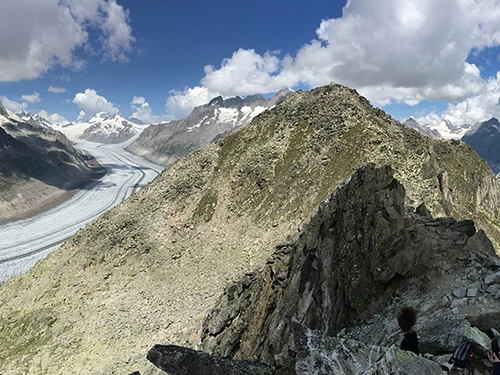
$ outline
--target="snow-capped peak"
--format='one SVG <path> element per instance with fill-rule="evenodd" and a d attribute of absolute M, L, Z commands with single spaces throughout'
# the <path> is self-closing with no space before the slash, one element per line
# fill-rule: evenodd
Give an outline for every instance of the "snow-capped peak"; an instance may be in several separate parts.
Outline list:
<path fill-rule="evenodd" d="M 452 122 L 447 119 L 443 119 L 439 124 L 435 125 L 423 125 L 433 130 L 437 130 L 441 135 L 445 139 L 460 139 L 472 128 L 471 124 L 454 125 Z"/>
<path fill-rule="evenodd" d="M 103 143 L 120 143 L 125 141 L 142 131 L 145 127 L 128 120 L 119 113 L 110 115 L 105 112 L 100 112 L 91 117 L 86 123 L 79 123 L 79 126 L 85 126 L 85 129 L 82 134 L 81 138 L 91 141 Z"/>
<path fill-rule="evenodd" d="M 34 114 L 23 110 L 15 114 L 25 122 L 35 125 L 39 125 L 43 127 L 50 128 L 52 124 L 51 125 L 50 121 L 43 117 L 38 114 Z"/>

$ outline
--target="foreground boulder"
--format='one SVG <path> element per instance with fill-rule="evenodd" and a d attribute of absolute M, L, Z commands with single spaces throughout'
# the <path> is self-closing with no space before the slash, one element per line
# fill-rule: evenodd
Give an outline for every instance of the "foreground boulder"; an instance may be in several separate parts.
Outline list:
<path fill-rule="evenodd" d="M 147 359 L 157 367 L 171 375 L 275 375 L 275 371 L 269 366 L 256 361 L 236 361 L 225 358 L 219 358 L 203 352 L 173 345 L 163 346 L 165 345 L 156 345 L 147 353 Z"/>

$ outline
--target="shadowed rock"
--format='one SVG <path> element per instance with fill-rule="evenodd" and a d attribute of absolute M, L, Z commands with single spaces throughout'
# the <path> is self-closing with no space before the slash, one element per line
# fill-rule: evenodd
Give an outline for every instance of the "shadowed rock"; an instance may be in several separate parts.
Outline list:
<path fill-rule="evenodd" d="M 256 361 L 236 361 L 225 358 L 221 358 L 213 356 L 207 353 L 173 345 L 163 346 L 165 345 L 156 345 L 147 353 L 147 359 L 157 367 L 171 375 L 274 375 L 275 371 L 269 366 Z"/>

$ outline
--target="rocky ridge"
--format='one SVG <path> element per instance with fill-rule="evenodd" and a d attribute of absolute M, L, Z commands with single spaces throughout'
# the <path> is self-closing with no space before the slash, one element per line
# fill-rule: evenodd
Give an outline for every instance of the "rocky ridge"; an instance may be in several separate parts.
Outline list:
<path fill-rule="evenodd" d="M 207 104 L 195 108 L 189 116 L 185 119 L 164 124 L 152 125 L 143 132 L 127 149 L 158 164 L 168 165 L 179 158 L 187 155 L 205 146 L 216 139 L 232 133 L 251 122 L 253 118 L 268 109 L 273 107 L 293 92 L 289 89 L 284 89 L 277 93 L 274 98 L 267 99 L 260 95 L 252 95 L 243 99 L 239 96 L 225 100 L 220 96 L 213 99 Z"/>
<path fill-rule="evenodd" d="M 398 357 L 391 347 L 401 340 L 395 320 L 398 309 L 405 304 L 413 305 L 421 311 L 416 330 L 419 334 L 421 351 L 428 354 L 427 358 L 445 354 L 449 356 L 465 337 L 476 341 L 479 356 L 486 357 L 490 339 L 481 331 L 499 327 L 500 303 L 497 299 L 500 261 L 484 232 L 477 232 L 472 222 L 449 219 L 435 219 L 404 211 L 404 187 L 392 177 L 390 168 L 375 169 L 369 166 L 357 172 L 348 183 L 321 204 L 320 208 L 303 230 L 276 248 L 276 252 L 261 271 L 245 275 L 241 280 L 227 287 L 225 293 L 205 321 L 200 339 L 202 348 L 208 352 L 237 359 L 254 358 L 277 367 L 277 374 L 338 374 L 385 373 L 392 371 L 408 374 L 431 373 L 441 374 L 437 364 L 421 364 L 412 370 L 394 362 Z M 435 370 L 422 371 L 422 365 Z"/>
<path fill-rule="evenodd" d="M 173 164 L 151 183 L 126 201 L 81 230 L 60 249 L 52 253 L 26 274 L 14 278 L 0 288 L 0 358 L 7 373 L 64 374 L 73 372 L 95 374 L 125 373 L 139 370 L 145 374 L 153 374 L 155 370 L 146 363 L 145 353 L 154 344 L 164 343 L 195 346 L 205 317 L 218 300 L 228 282 L 238 279 L 262 264 L 289 235 L 296 232 L 316 213 L 321 202 L 358 169 L 371 162 L 379 166 L 391 163 L 396 178 L 404 185 L 407 194 L 403 204 L 415 207 L 425 200 L 431 214 L 478 219 L 476 224 L 495 240 L 498 199 L 496 181 L 487 165 L 467 146 L 459 142 L 432 140 L 398 123 L 380 110 L 374 108 L 354 91 L 338 85 L 332 85 L 305 92 L 296 92 L 270 110 L 264 112 L 240 130 Z M 470 225 L 458 226 L 458 238 L 467 237 Z M 354 317 L 347 308 L 337 311 L 338 317 Z M 333 317 L 330 327 L 341 328 Z M 400 218 L 396 222 L 402 225 L 406 222 Z"/>

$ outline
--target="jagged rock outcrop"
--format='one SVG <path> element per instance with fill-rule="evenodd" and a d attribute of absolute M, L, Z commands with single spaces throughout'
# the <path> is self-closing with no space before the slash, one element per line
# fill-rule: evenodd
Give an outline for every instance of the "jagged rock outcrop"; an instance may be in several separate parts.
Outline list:
<path fill-rule="evenodd" d="M 20 373 L 50 374 L 84 372 L 93 374 L 128 373 L 137 370 L 146 375 L 153 371 L 145 358 L 145 352 L 154 342 L 196 347 L 204 318 L 217 301 L 228 283 L 247 275 L 250 284 L 255 268 L 263 266 L 279 245 L 311 219 L 322 202 L 358 169 L 371 162 L 379 166 L 392 165 L 394 175 L 406 189 L 405 205 L 417 207 L 424 201 L 432 216 L 454 215 L 455 219 L 471 218 L 494 240 L 499 203 L 496 182 L 488 166 L 464 143 L 432 140 L 398 123 L 352 90 L 334 84 L 306 92 L 295 92 L 272 109 L 262 113 L 240 130 L 174 163 L 153 181 L 126 201 L 84 228 L 26 274 L 14 278 L 0 288 L 0 359 L 3 375 Z M 420 249 L 408 239 L 391 247 L 395 252 L 398 246 L 408 245 L 408 257 L 400 255 L 394 260 L 386 253 L 373 261 L 392 259 L 375 271 L 362 259 L 363 270 L 354 267 L 355 253 L 346 257 L 345 264 L 351 266 L 353 274 L 338 284 L 348 286 L 352 294 L 338 297 L 347 306 L 335 308 L 328 325 L 334 331 L 345 317 L 350 324 L 383 308 L 376 301 L 387 303 L 383 295 L 372 297 L 385 288 L 382 280 L 375 279 L 386 269 L 397 273 L 386 272 L 388 294 L 400 284 L 400 273 L 418 271 L 413 262 L 424 265 L 424 258 L 411 259 Z M 470 235 L 474 227 L 449 219 L 436 226 L 431 218 L 418 218 L 413 230 L 408 229 L 406 216 L 402 217 L 398 208 L 375 220 L 382 231 L 372 236 L 380 239 L 392 237 L 391 231 L 405 226 L 402 233 L 431 241 L 438 254 L 448 241 L 438 239 L 445 232 L 472 246 Z M 452 316 L 453 290 L 468 287 L 469 279 L 456 282 L 454 276 L 444 280 L 432 300 L 442 301 L 444 294 L 449 294 L 448 314 Z M 274 271 L 287 270 L 277 260 L 291 258 L 292 238 L 275 260 Z M 455 273 L 454 262 L 441 263 L 432 250 L 429 261 L 440 267 L 439 272 Z M 368 234 L 347 235 L 341 243 L 375 243 L 369 238 Z M 468 305 L 459 305 L 455 311 L 476 316 L 484 322 L 487 317 Z M 497 307 L 492 287 L 484 313 L 494 314 Z M 465 259 L 472 275 L 478 275 L 473 265 L 482 261 L 478 255 L 476 260 Z M 364 301 L 359 288 L 366 285 L 370 296 Z M 309 294 L 310 279 L 304 275 L 304 288 Z M 387 314 L 393 322 L 395 304 Z M 484 296 L 479 292 L 479 297 L 465 297 L 474 302 Z M 495 270 L 485 267 L 484 272 L 493 275 Z M 317 266 L 310 253 L 311 269 Z M 479 247 L 483 240 L 478 238 L 473 247 Z M 495 258 L 487 255 L 485 265 Z M 364 314 L 361 310 L 365 303 L 369 307 Z M 482 254 L 483 249 L 466 251 Z M 313 319 L 313 312 L 303 313 Z M 288 275 L 280 273 L 284 281 Z"/>
<path fill-rule="evenodd" d="M 482 282 L 466 286 L 464 295 L 453 296 L 451 279 L 463 276 L 475 282 L 484 278 L 491 279 L 490 283 L 500 282 L 479 265 L 457 264 L 456 259 L 468 260 L 473 253 L 477 259 L 497 259 L 491 243 L 487 243 L 483 233 L 476 231 L 471 221 L 458 222 L 453 219 L 435 219 L 404 212 L 404 188 L 392 176 L 390 168 L 377 169 L 366 167 L 357 172 L 347 183 L 321 204 L 320 209 L 303 231 L 278 248 L 263 270 L 246 276 L 228 287 L 214 310 L 208 315 L 200 338 L 202 349 L 219 355 L 237 358 L 256 358 L 277 367 L 278 374 L 295 374 L 297 349 L 292 326 L 293 318 L 308 329 L 332 336 L 347 327 L 356 327 L 359 333 L 347 337 L 365 344 L 389 346 L 394 344 L 376 326 L 365 323 L 374 315 L 385 312 L 385 327 L 391 327 L 391 338 L 397 333 L 394 310 L 403 303 L 414 304 L 424 310 L 416 329 L 421 335 L 421 349 L 430 354 L 452 353 L 464 337 L 474 340 L 480 349 L 478 353 L 485 356 L 489 343 L 488 337 L 463 318 L 459 319 L 453 314 L 484 315 L 489 311 L 500 311 L 500 304 L 492 294 L 478 293 Z M 385 360 L 375 366 L 387 369 L 392 367 L 393 352 Z M 341 347 L 331 356 L 342 357 Z M 363 363 L 364 370 L 370 367 L 371 361 Z M 487 245 L 480 249 L 475 245 L 479 242 Z M 395 373 L 412 373 L 401 369 Z M 394 295 L 403 297 L 396 302 Z M 351 361 L 344 355 L 346 363 Z M 379 369 L 374 373 L 385 373 Z"/>
<path fill-rule="evenodd" d="M 253 118 L 267 109 L 271 108 L 290 95 L 293 91 L 289 89 L 283 89 L 273 98 L 267 99 L 260 95 L 251 95 L 243 99 L 239 96 L 225 100 L 220 96 L 213 99 L 207 104 L 195 108 L 189 116 L 185 119 L 164 124 L 152 125 L 145 130 L 127 149 L 127 150 L 146 158 L 158 164 L 168 165 L 179 158 L 187 155 L 207 145 L 211 142 L 226 135 L 232 133 L 251 122 Z"/>
<path fill-rule="evenodd" d="M 187 348 L 171 345 L 166 346 L 162 345 L 156 345 L 150 350 L 147 355 L 148 360 L 156 366 L 170 375 L 275 375 L 275 371 L 269 366 L 256 361 L 236 361 L 225 358 L 219 358 L 206 353 Z"/>

